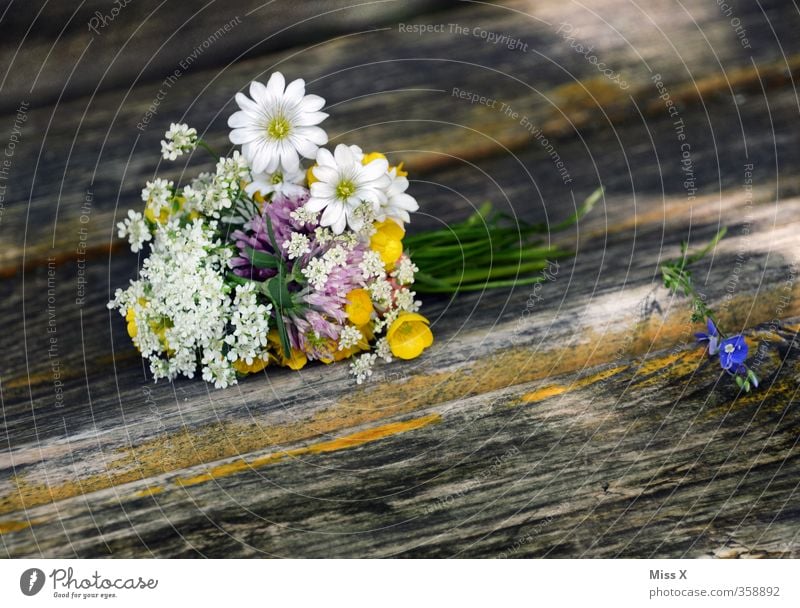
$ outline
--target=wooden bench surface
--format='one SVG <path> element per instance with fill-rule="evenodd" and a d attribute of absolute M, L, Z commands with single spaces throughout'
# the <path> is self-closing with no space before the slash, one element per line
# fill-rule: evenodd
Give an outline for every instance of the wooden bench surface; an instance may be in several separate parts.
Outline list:
<path fill-rule="evenodd" d="M 715 3 L 643 2 L 388 2 L 370 11 L 340 2 L 276 3 L 241 21 L 172 85 L 149 123 L 137 129 L 174 66 L 224 24 L 262 5 L 232 0 L 189 18 L 177 4 L 146 20 L 156 3 L 132 3 L 94 37 L 85 25 L 102 3 L 91 3 L 26 38 L 0 41 L 7 64 L 0 91 L 3 129 L 11 134 L 20 103 L 27 102 L 0 211 L 1 398 L 5 441 L 0 457 L 0 554 L 13 557 L 357 557 L 800 557 L 798 501 L 799 262 L 800 200 L 797 79 L 800 74 L 799 15 L 790 2 L 734 3 L 749 49 Z M 343 365 L 311 365 L 299 372 L 271 369 L 220 392 L 195 379 L 153 384 L 118 315 L 104 308 L 111 294 L 134 276 L 139 262 L 116 237 L 115 222 L 138 202 L 142 183 L 156 173 L 178 180 L 209 166 L 201 156 L 183 164 L 158 163 L 158 143 L 170 121 L 187 120 L 223 150 L 235 92 L 278 68 L 328 100 L 331 142 L 355 142 L 405 160 L 420 207 L 416 230 L 461 218 L 486 199 L 526 219 L 558 223 L 600 184 L 605 197 L 579 225 L 551 239 L 578 252 L 539 286 L 424 299 L 437 341 L 419 360 L 380 368 L 370 382 L 356 388 Z M 694 345 L 687 301 L 660 287 L 659 263 L 678 255 L 682 239 L 700 246 L 723 224 L 730 230 L 713 255 L 698 265 L 694 276 L 730 331 L 745 330 L 763 386 L 743 396 Z M 572 46 L 587 46 L 629 86 L 623 90 Z M 516 51 L 473 34 L 475 27 L 529 45 Z M 397 26 L 401 23 L 442 25 L 445 31 L 418 35 Z M 454 88 L 497 101 L 494 108 L 460 99 Z M 63 382 L 63 400 L 56 401 L 54 368 Z M 34 14 L 12 17 L 22 32 Z M 570 181 L 553 161 L 557 152 Z"/>

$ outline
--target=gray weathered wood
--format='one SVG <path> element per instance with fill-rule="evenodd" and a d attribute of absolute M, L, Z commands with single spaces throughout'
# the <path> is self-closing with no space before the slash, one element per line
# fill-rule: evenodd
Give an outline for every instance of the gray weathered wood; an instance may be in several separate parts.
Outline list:
<path fill-rule="evenodd" d="M 45 3 L 33 1 L 4 2 L 8 8 L 0 6 L 1 24 L 5 34 L 0 42 L 0 54 L 4 59 L 0 82 L 0 111 L 14 111 L 22 99 L 38 107 L 112 89 L 128 89 L 133 86 L 161 81 L 178 69 L 184 74 L 221 66 L 244 57 L 254 57 L 290 47 L 308 47 L 325 39 L 375 28 L 452 5 L 454 0 L 383 0 L 372 5 L 338 0 L 318 0 L 265 2 L 261 0 L 213 0 L 190 4 L 173 0 L 121 0 L 117 2 L 91 0 L 78 3 Z"/>
<path fill-rule="evenodd" d="M 335 106 L 331 131 L 410 159 L 414 191 L 426 213 L 416 227 L 463 217 L 469 207 L 488 199 L 529 219 L 557 221 L 572 213 L 572 202 L 603 183 L 606 198 L 578 228 L 553 237 L 579 252 L 541 287 L 425 300 L 438 342 L 421 359 L 380 369 L 369 384 L 354 390 L 344 365 L 307 367 L 299 373 L 270 369 L 226 391 L 213 391 L 200 381 L 151 384 L 127 338 L 121 317 L 103 309 L 111 290 L 126 283 L 138 261 L 118 249 L 103 253 L 113 237 L 114 206 L 130 206 L 144 176 L 151 173 L 160 129 L 148 129 L 131 155 L 131 130 L 111 129 L 106 150 L 98 156 L 110 115 L 88 115 L 70 162 L 65 161 L 85 98 L 59 106 L 48 136 L 29 206 L 24 181 L 33 180 L 34 138 L 52 110 L 31 110 L 26 142 L 14 159 L 15 187 L 1 220 L 6 278 L 0 282 L 0 346 L 5 356 L 0 378 L 5 446 L 0 455 L 0 542 L 7 556 L 163 556 L 798 557 L 800 524 L 793 506 L 797 495 L 798 233 L 797 122 L 795 12 L 778 1 L 740 8 L 755 45 L 745 53 L 715 7 L 678 9 L 672 1 L 646 5 L 645 14 L 617 11 L 604 15 L 632 44 L 608 37 L 609 26 L 576 3 L 473 5 L 419 20 L 469 25 L 539 41 L 540 57 L 449 35 L 409 38 L 394 30 L 371 37 L 370 61 L 401 60 L 328 74 L 364 63 L 362 39 L 342 40 L 292 58 L 290 51 L 241 62 L 222 74 L 189 112 L 221 143 L 225 113 L 213 116 L 247 78 L 279 64 L 308 77 Z M 685 301 L 659 287 L 658 264 L 677 255 L 682 238 L 698 244 L 710 238 L 722 222 L 731 233 L 694 273 L 730 332 L 746 328 L 763 387 L 744 397 L 692 343 Z M 455 85 L 509 101 L 543 127 L 574 178 L 565 186 L 542 146 L 496 109 L 466 105 L 446 93 Z M 636 85 L 630 97 L 608 88 L 585 61 L 554 34 L 560 20 L 569 21 Z M 89 231 L 95 255 L 86 265 L 87 295 L 81 307 L 75 304 L 78 270 L 73 253 L 83 188 L 100 157 Z M 686 126 L 698 193 L 688 198 L 675 129 L 637 53 L 662 74 Z M 64 376 L 64 408 L 55 408 L 46 329 L 47 255 L 54 255 L 59 354 Z M 218 72 L 213 69 L 186 76 L 187 91 L 171 97 L 161 117 L 173 119 Z M 143 84 L 120 106 L 122 123 L 138 115 L 151 92 Z M 423 87 L 446 92 L 412 91 L 353 99 L 376 91 Z M 752 197 L 744 188 L 744 164 L 754 164 Z M 116 109 L 121 98 L 111 91 L 93 101 Z M 665 31 L 661 38 L 641 25 L 650 15 Z M 53 197 L 62 204 L 53 248 Z M 579 86 L 547 56 L 579 75 Z M 536 85 L 532 91 L 494 68 Z M 403 122 L 378 125 L 388 112 Z M 582 85 L 601 102 L 594 108 Z"/>
<path fill-rule="evenodd" d="M 415 20 L 421 24 L 457 24 L 515 37 L 529 44 L 528 52 L 515 51 L 461 34 L 441 33 L 419 36 L 392 28 L 324 43 L 299 54 L 295 49 L 210 70 L 187 72 L 169 92 L 149 124 L 137 130 L 159 90 L 159 81 L 30 111 L 11 169 L 12 182 L 0 228 L 6 245 L 0 252 L 0 275 L 11 275 L 24 266 L 42 265 L 53 248 L 62 256 L 74 251 L 74 233 L 85 227 L 92 252 L 102 256 L 115 238 L 113 223 L 138 197 L 144 182 L 156 174 L 181 180 L 185 165 L 158 162 L 159 141 L 171 121 L 188 119 L 220 149 L 227 147 L 227 117 L 233 110 L 233 93 L 278 68 L 291 77 L 305 77 L 309 88 L 327 98 L 332 116 L 326 124 L 334 141 L 358 141 L 365 147 L 399 153 L 419 176 L 439 165 L 475 160 L 530 146 L 533 137 L 499 109 L 504 102 L 553 140 L 572 139 L 590 129 L 606 129 L 615 147 L 613 126 L 626 122 L 639 123 L 638 145 L 649 142 L 645 121 L 661 119 L 666 111 L 650 78 L 660 72 L 674 99 L 691 111 L 693 139 L 717 138 L 724 128 L 742 134 L 729 123 L 716 125 L 705 104 L 714 100 L 731 106 L 743 98 L 761 97 L 761 79 L 790 85 L 800 64 L 793 17 L 775 18 L 785 5 L 775 1 L 766 19 L 757 5 L 743 7 L 741 17 L 758 38 L 752 53 L 742 51 L 727 22 L 709 10 L 677 19 L 658 2 L 652 18 L 664 33 L 656 37 L 627 13 L 608 16 L 631 44 L 607 40 L 608 25 L 578 5 L 552 1 L 542 4 L 544 17 L 529 13 L 527 2 L 503 6 L 475 5 Z M 607 80 L 557 33 L 559 25 L 553 13 L 580 28 L 582 41 L 596 45 L 604 59 L 631 84 L 626 91 Z M 471 104 L 452 95 L 454 87 L 498 100 L 497 109 Z M 531 169 L 537 179 L 559 178 L 551 163 Z M 87 188 L 93 191 L 91 221 L 80 224 Z M 773 39 L 769 26 L 776 28 L 781 46 Z M 669 46 L 671 40 L 682 40 L 680 50 Z M 733 113 L 737 126 L 741 115 Z"/>

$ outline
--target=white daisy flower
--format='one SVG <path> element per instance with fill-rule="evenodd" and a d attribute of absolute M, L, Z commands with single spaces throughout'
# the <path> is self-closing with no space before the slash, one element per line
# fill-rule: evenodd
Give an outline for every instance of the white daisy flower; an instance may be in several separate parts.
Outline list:
<path fill-rule="evenodd" d="M 416 200 L 411 196 L 405 193 L 409 185 L 408 179 L 404 176 L 398 176 L 396 168 L 392 168 L 389 174 L 391 180 L 386 192 L 386 202 L 382 204 L 376 219 L 383 221 L 388 218 L 393 220 L 401 225 L 410 222 L 410 217 L 409 212 L 414 212 L 418 210 L 419 206 Z"/>
<path fill-rule="evenodd" d="M 253 80 L 249 89 L 251 99 L 242 93 L 236 93 L 236 101 L 241 109 L 229 117 L 228 124 L 232 129 L 229 137 L 232 143 L 242 145 L 242 152 L 250 165 L 253 173 L 295 172 L 299 169 L 300 157 L 314 158 L 319 147 L 327 143 L 327 133 L 318 126 L 328 115 L 319 111 L 325 103 L 324 99 L 316 95 L 305 95 L 305 84 L 303 79 L 294 80 L 286 86 L 284 76 L 279 72 L 275 72 L 271 76 L 266 86 Z"/>
<path fill-rule="evenodd" d="M 306 189 L 301 185 L 305 177 L 305 172 L 298 168 L 298 170 L 293 172 L 287 172 L 277 171 L 271 174 L 265 173 L 261 173 L 253 175 L 253 181 L 244 188 L 248 195 L 253 196 L 256 192 L 260 192 L 261 196 L 267 198 L 271 193 L 280 194 L 289 197 L 302 195 Z"/>
<path fill-rule="evenodd" d="M 333 154 L 324 148 L 319 149 L 312 172 L 317 181 L 310 186 L 310 198 L 304 206 L 313 211 L 324 211 L 320 219 L 321 226 L 330 226 L 334 234 L 341 234 L 347 226 L 356 232 L 363 226 L 365 214 L 356 211 L 363 204 L 371 206 L 376 213 L 387 201 L 385 189 L 390 185 L 387 160 L 383 159 L 375 159 L 364 166 L 350 146 L 338 144 Z"/>
<path fill-rule="evenodd" d="M 361 147 L 354 145 L 349 145 L 349 149 L 350 149 L 354 157 L 358 162 L 362 162 L 365 155 Z"/>

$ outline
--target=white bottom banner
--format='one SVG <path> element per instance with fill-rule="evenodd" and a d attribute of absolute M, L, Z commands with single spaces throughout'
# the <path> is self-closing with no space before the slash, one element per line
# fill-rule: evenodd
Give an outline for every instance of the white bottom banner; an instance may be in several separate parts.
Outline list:
<path fill-rule="evenodd" d="M 253 560 L 20 560 L 0 560 L 0 605 L 13 607 L 62 605 L 81 606 L 166 606 L 188 601 L 197 606 L 323 606 L 330 608 L 448 606 L 468 607 L 507 606 L 579 605 L 624 607 L 661 606 L 747 606 L 756 607 L 799 606 L 797 562 L 790 560 L 727 561 L 707 560 L 565 560 L 534 561 L 512 560 L 382 560 L 287 560 L 283 561 Z"/>

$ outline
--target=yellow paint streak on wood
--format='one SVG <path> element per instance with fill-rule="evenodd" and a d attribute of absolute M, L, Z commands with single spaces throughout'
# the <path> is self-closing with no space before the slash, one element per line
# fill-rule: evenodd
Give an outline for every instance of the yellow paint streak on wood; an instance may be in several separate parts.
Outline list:
<path fill-rule="evenodd" d="M 594 384 L 594 383 L 605 380 L 629 368 L 626 364 L 625 366 L 618 366 L 603 370 L 583 378 L 578 381 L 577 384 L 582 387 Z"/>
<path fill-rule="evenodd" d="M 162 493 L 165 489 L 161 486 L 151 486 L 138 491 L 134 493 L 134 497 L 150 497 Z"/>
<path fill-rule="evenodd" d="M 730 88 L 739 93 L 745 90 L 750 90 L 760 94 L 763 86 L 766 89 L 791 84 L 800 70 L 800 53 L 790 56 L 783 61 L 779 61 L 758 65 L 730 69 L 693 80 L 673 89 L 671 93 L 673 100 L 684 105 L 703 100 L 718 94 L 730 95 Z M 648 112 L 663 111 L 663 102 L 659 99 L 654 99 L 647 107 Z"/>
<path fill-rule="evenodd" d="M 191 486 L 228 476 L 245 471 L 276 463 L 285 459 L 299 456 L 326 453 L 353 448 L 391 436 L 415 430 L 441 421 L 441 417 L 438 413 L 406 421 L 391 423 L 351 434 L 337 439 L 318 443 L 303 447 L 267 455 L 249 461 L 239 460 L 217 466 L 205 473 L 191 477 L 177 479 L 176 483 L 181 486 Z"/>
<path fill-rule="evenodd" d="M 767 351 L 766 356 L 762 357 L 759 367 L 759 373 L 762 377 L 760 386 L 749 393 L 740 393 L 732 400 L 725 401 L 708 409 L 705 416 L 709 419 L 716 419 L 729 415 L 733 412 L 751 408 L 755 414 L 755 408 L 761 413 L 779 414 L 793 401 L 798 400 L 798 389 L 797 378 L 800 373 L 800 364 L 796 364 L 790 369 L 784 368 L 774 381 L 768 380 L 764 376 L 772 374 L 781 367 L 781 359 L 778 351 Z M 736 394 L 734 386 L 729 389 Z"/>
<path fill-rule="evenodd" d="M 538 388 L 522 396 L 521 401 L 527 403 L 533 403 L 537 402 L 591 385 L 611 377 L 627 369 L 629 366 L 616 366 L 578 379 L 568 386 L 556 385 L 549 385 Z"/>
<path fill-rule="evenodd" d="M 533 403 L 541 401 L 551 397 L 561 395 L 570 390 L 568 387 L 555 385 L 544 386 L 526 394 L 522 397 L 522 401 L 529 403 Z"/>
<path fill-rule="evenodd" d="M 647 359 L 635 369 L 637 376 L 644 376 L 658 372 L 662 372 L 670 368 L 679 375 L 683 372 L 691 372 L 702 359 L 705 355 L 705 350 L 701 348 L 697 348 L 692 350 L 675 352 Z"/>
<path fill-rule="evenodd" d="M 53 377 L 52 372 L 49 368 L 48 370 L 27 375 L 20 376 L 8 379 L 3 383 L 4 389 L 10 389 L 23 388 L 29 385 L 35 385 L 46 382 L 53 382 Z M 67 372 L 62 366 L 62 374 Z"/>
<path fill-rule="evenodd" d="M 25 529 L 38 522 L 32 521 L 8 520 L 6 521 L 0 521 L 0 534 L 5 534 L 18 531 Z"/>
<path fill-rule="evenodd" d="M 17 260 L 21 255 L 21 249 L 12 247 L 4 247 L 0 259 L 3 263 L 11 261 L 8 265 L 0 266 L 0 279 L 12 278 L 18 273 L 46 266 L 54 261 L 56 265 L 63 265 L 74 261 L 79 257 L 84 260 L 107 259 L 110 253 L 127 248 L 127 242 L 122 239 L 117 239 L 110 242 L 87 246 L 78 254 L 73 242 L 68 238 L 64 238 L 54 244 L 45 239 L 37 243 L 28 243 L 25 250 L 26 254 L 26 263 L 20 264 Z M 75 231 L 86 226 L 78 223 L 80 218 L 66 219 L 75 224 Z M 74 230 L 67 227 L 62 234 L 73 234 Z"/>

